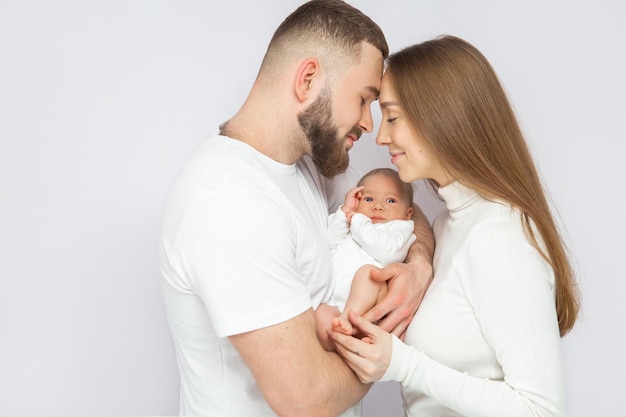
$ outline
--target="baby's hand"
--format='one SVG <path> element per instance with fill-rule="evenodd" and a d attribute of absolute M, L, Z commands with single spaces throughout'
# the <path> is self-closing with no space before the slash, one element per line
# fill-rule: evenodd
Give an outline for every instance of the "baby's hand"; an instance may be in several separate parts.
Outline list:
<path fill-rule="evenodd" d="M 344 204 L 342 208 L 348 220 L 349 221 L 358 208 L 360 202 L 361 196 L 361 191 L 365 187 L 361 186 L 359 187 L 354 187 L 349 190 L 346 195 Z"/>

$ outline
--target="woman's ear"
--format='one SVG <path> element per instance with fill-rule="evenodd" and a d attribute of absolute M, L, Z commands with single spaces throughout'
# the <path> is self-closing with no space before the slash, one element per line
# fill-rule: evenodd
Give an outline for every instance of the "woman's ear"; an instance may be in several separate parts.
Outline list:
<path fill-rule="evenodd" d="M 318 60 L 313 58 L 308 58 L 302 62 L 298 68 L 295 83 L 295 89 L 296 97 L 302 102 L 303 102 L 309 99 L 313 90 L 313 81 L 321 76 L 321 69 Z"/>

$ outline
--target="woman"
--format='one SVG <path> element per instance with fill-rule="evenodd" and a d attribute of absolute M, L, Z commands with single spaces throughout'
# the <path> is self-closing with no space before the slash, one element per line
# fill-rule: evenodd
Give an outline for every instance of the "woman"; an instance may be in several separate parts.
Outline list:
<path fill-rule="evenodd" d="M 580 306 L 572 269 L 529 151 L 506 95 L 489 63 L 476 48 L 459 38 L 447 36 L 406 48 L 391 56 L 381 86 L 380 103 L 383 119 L 377 138 L 378 145 L 386 145 L 403 181 L 408 182 L 427 177 L 446 203 L 447 209 L 436 219 L 433 227 L 436 240 L 433 281 L 406 333 L 404 342 L 352 313 L 349 319 L 367 336 L 361 340 L 336 332 L 329 332 L 340 353 L 362 381 L 395 380 L 401 383 L 405 413 L 409 416 L 562 416 L 564 408 L 559 339 L 573 327 Z"/>

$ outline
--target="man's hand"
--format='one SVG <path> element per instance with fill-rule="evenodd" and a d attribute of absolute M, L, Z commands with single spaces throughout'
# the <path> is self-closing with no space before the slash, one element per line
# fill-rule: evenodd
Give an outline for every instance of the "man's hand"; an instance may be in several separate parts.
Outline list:
<path fill-rule="evenodd" d="M 403 339 L 405 331 L 416 312 L 431 281 L 433 276 L 432 266 L 425 258 L 420 261 L 416 260 L 410 263 L 403 264 L 397 263 L 388 265 L 381 269 L 372 269 L 371 278 L 380 281 L 388 281 L 388 295 L 363 316 L 369 322 L 376 323 L 385 330 Z"/>

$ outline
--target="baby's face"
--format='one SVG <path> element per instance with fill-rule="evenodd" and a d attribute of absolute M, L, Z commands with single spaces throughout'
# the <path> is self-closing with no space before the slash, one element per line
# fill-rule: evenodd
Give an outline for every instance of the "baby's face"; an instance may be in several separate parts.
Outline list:
<path fill-rule="evenodd" d="M 402 196 L 402 194 L 394 180 L 384 175 L 375 175 L 366 178 L 362 184 L 364 187 L 362 191 L 359 205 L 356 211 L 369 217 L 373 223 L 382 223 L 393 220 L 407 220 L 411 218 L 412 212 L 412 204 L 408 202 Z"/>

